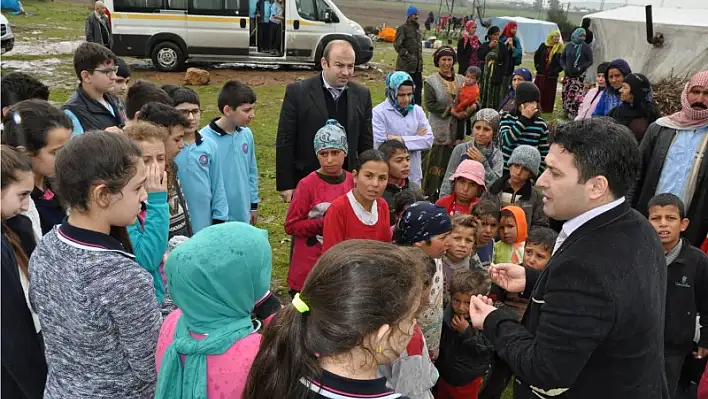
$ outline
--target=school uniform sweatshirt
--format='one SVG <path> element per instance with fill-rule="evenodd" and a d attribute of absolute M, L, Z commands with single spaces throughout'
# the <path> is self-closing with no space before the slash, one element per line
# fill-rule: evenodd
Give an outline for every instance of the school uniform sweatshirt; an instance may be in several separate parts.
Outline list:
<path fill-rule="evenodd" d="M 108 235 L 75 227 L 66 222 L 47 233 L 30 259 L 30 299 L 40 318 L 46 350 L 46 357 L 49 370 L 44 395 L 44 399 L 63 398 L 81 399 L 112 398 L 139 398 L 150 399 L 154 397 L 156 381 L 155 368 L 155 349 L 162 320 L 155 296 L 150 275 L 135 262 L 133 255 L 127 253 L 119 242 Z"/>
<path fill-rule="evenodd" d="M 326 252 L 331 247 L 343 241 L 353 239 L 370 239 L 390 243 L 392 239 L 390 225 L 388 205 L 383 198 L 377 198 L 370 212 L 365 210 L 356 200 L 350 190 L 346 195 L 341 196 L 332 202 L 325 217 L 323 233 L 323 244 L 322 253 Z M 361 218 L 366 219 L 373 224 L 366 224 Z"/>
<path fill-rule="evenodd" d="M 237 127 L 234 132 L 226 132 L 216 124 L 217 119 L 214 119 L 199 132 L 203 137 L 211 139 L 216 143 L 217 153 L 216 162 L 220 163 L 228 205 L 228 221 L 238 221 L 250 224 L 250 211 L 257 209 L 259 201 L 258 176 L 258 171 L 255 154 L 255 145 L 253 135 L 250 129 L 246 127 Z"/>
<path fill-rule="evenodd" d="M 499 131 L 502 143 L 502 150 L 504 162 L 503 167 L 505 172 L 509 170 L 507 163 L 512 154 L 514 149 L 520 145 L 529 145 L 538 149 L 541 155 L 541 173 L 545 168 L 545 157 L 548 153 L 550 147 L 548 127 L 546 123 L 540 116 L 536 116 L 530 119 L 522 115 L 518 116 L 508 112 L 504 112 L 500 123 L 500 127 Z"/>
<path fill-rule="evenodd" d="M 322 237 L 324 228 L 325 214 L 334 200 L 350 191 L 354 185 L 352 175 L 345 170 L 339 177 L 333 177 L 321 175 L 316 172 L 312 172 L 298 183 L 286 216 L 285 229 L 286 233 L 294 236 L 294 243 L 293 252 L 288 273 L 288 287 L 293 290 L 300 291 L 305 280 L 322 253 Z"/>
<path fill-rule="evenodd" d="M 175 162 L 178 167 L 177 172 L 186 203 L 192 227 L 192 232 L 196 233 L 200 230 L 209 226 L 216 222 L 228 220 L 229 211 L 221 166 L 217 159 L 218 148 L 213 140 L 203 138 L 199 133 L 195 133 L 195 141 L 191 144 L 186 144 L 176 157 Z"/>
<path fill-rule="evenodd" d="M 158 303 L 162 302 L 165 291 L 165 287 L 159 267 L 168 248 L 170 216 L 167 199 L 169 193 L 165 192 L 149 192 L 145 208 L 133 225 L 127 227 L 128 232 L 136 262 L 152 276 L 154 290 Z"/>

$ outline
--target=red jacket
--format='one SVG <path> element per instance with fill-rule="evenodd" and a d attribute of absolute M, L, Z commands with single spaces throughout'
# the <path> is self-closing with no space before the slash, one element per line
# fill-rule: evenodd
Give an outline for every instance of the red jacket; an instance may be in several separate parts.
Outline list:
<path fill-rule="evenodd" d="M 300 291 L 309 273 L 321 255 L 322 249 L 322 239 L 324 223 L 324 216 L 330 205 L 334 200 L 350 191 L 354 185 L 353 178 L 349 172 L 345 172 L 345 178 L 341 183 L 335 184 L 325 181 L 316 172 L 312 172 L 298 183 L 286 216 L 285 229 L 286 233 L 294 236 L 293 252 L 288 273 L 288 287 L 293 290 Z"/>
<path fill-rule="evenodd" d="M 703 373 L 700 380 L 698 387 L 698 398 L 696 399 L 708 399 L 708 363 Z"/>
<path fill-rule="evenodd" d="M 478 202 L 479 198 L 474 198 L 469 205 L 465 205 L 459 204 L 456 200 L 456 195 L 453 191 L 453 193 L 447 196 L 440 198 L 436 203 L 436 204 L 444 207 L 449 215 L 452 216 L 459 213 L 470 215 L 472 206 L 477 202 Z"/>

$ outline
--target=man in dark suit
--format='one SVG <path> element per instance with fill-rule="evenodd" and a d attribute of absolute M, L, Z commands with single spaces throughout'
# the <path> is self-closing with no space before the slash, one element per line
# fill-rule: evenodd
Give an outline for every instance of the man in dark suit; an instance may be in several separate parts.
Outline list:
<path fill-rule="evenodd" d="M 357 162 L 358 154 L 373 147 L 372 114 L 372 100 L 368 89 L 350 81 L 353 75 L 355 62 L 355 53 L 349 41 L 336 40 L 331 42 L 325 47 L 321 64 L 324 72 L 311 78 L 288 85 L 281 110 L 276 143 L 276 186 L 285 202 L 290 202 L 294 189 L 300 180 L 320 167 L 317 157 L 313 149 L 313 142 L 316 132 L 323 127 L 328 119 L 336 119 L 345 129 L 348 137 L 349 153 L 344 165 L 345 169 L 351 170 Z"/>
<path fill-rule="evenodd" d="M 508 367 L 516 377 L 515 398 L 567 398 L 640 399 L 669 398 L 664 371 L 664 320 L 667 270 L 663 250 L 655 232 L 647 220 L 625 201 L 625 195 L 634 181 L 639 167 L 639 148 L 628 129 L 604 118 L 569 123 L 558 128 L 546 160 L 547 168 L 536 184 L 544 192 L 544 212 L 550 217 L 565 221 L 548 264 L 542 272 L 516 265 L 503 264 L 490 267 L 491 280 L 508 291 L 527 295 L 531 300 L 520 324 L 515 315 L 494 308 L 486 297 L 472 297 L 470 309 L 472 325 L 481 329 L 494 345 L 498 357 L 495 367 Z"/>

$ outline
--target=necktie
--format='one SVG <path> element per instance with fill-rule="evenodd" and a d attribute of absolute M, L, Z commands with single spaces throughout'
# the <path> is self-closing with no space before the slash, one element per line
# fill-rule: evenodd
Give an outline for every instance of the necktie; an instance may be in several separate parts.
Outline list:
<path fill-rule="evenodd" d="M 553 250 L 552 255 L 556 252 L 567 238 L 568 236 L 565 231 L 566 230 L 562 230 L 558 236 L 555 243 Z"/>

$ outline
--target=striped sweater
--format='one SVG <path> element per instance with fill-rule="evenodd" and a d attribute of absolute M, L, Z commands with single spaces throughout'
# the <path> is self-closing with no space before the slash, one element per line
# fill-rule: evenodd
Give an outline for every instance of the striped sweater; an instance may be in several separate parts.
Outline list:
<path fill-rule="evenodd" d="M 512 154 L 513 150 L 520 145 L 529 145 L 537 148 L 541 155 L 541 159 L 540 174 L 544 171 L 546 166 L 545 162 L 545 158 L 550 148 L 548 127 L 545 121 L 539 116 L 529 119 L 523 116 L 518 116 L 505 112 L 502 117 L 499 130 L 500 134 L 504 164 L 504 172 L 509 170 L 507 163 Z"/>
<path fill-rule="evenodd" d="M 46 358 L 49 371 L 44 394 L 44 399 L 63 398 L 81 399 L 112 398 L 152 399 L 154 395 L 156 382 L 155 361 L 156 344 L 162 322 L 150 274 L 138 265 L 131 254 L 125 253 L 120 243 L 108 235 L 71 226 L 66 221 L 46 234 L 32 255 L 30 262 L 30 301 L 40 317 L 46 349 Z"/>

